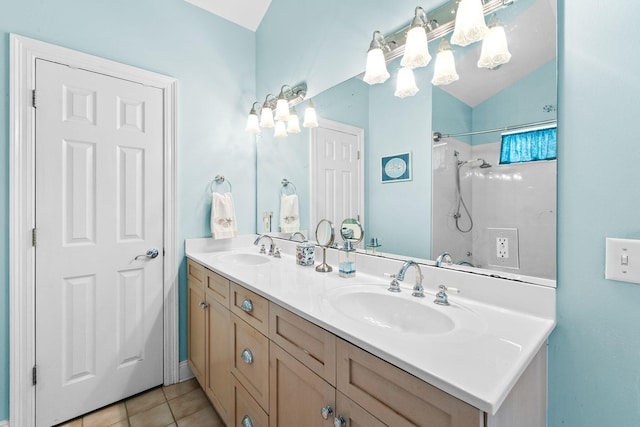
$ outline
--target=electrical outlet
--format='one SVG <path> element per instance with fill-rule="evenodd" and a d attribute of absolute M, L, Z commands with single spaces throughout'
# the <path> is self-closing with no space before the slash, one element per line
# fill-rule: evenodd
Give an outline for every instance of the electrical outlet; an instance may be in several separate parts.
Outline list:
<path fill-rule="evenodd" d="M 487 228 L 487 236 L 484 244 L 487 245 L 488 265 L 496 267 L 515 269 L 519 269 L 519 249 L 518 230 L 515 228 Z"/>
<path fill-rule="evenodd" d="M 509 239 L 506 237 L 499 237 L 497 238 L 496 239 L 496 245 L 497 257 L 500 258 L 504 259 L 509 258 Z"/>

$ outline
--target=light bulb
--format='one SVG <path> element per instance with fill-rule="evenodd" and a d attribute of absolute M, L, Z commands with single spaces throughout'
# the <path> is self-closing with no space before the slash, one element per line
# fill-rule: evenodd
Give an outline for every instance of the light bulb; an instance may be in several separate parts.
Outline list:
<path fill-rule="evenodd" d="M 287 131 L 289 134 L 293 134 L 300 133 L 301 131 L 299 123 L 299 119 L 296 112 L 295 107 L 292 109 L 288 120 Z"/>
<path fill-rule="evenodd" d="M 309 128 L 313 128 L 318 127 L 318 122 L 315 108 L 313 103 L 310 99 L 305 111 L 303 125 L 303 127 Z"/>
<path fill-rule="evenodd" d="M 412 69 L 406 67 L 402 67 L 398 72 L 396 88 L 394 95 L 397 97 L 402 98 L 415 95 L 419 90 L 416 84 L 414 74 Z"/>
<path fill-rule="evenodd" d="M 421 26 L 417 26 L 410 29 L 407 34 L 404 55 L 401 61 L 401 65 L 404 67 L 413 68 L 424 67 L 430 62 L 431 58 L 428 49 L 427 37 L 425 28 Z"/>
<path fill-rule="evenodd" d="M 255 112 L 253 112 L 248 116 L 247 123 L 245 130 L 250 133 L 256 134 L 260 132 L 258 116 Z"/>
<path fill-rule="evenodd" d="M 261 114 L 260 126 L 263 128 L 272 128 L 275 126 L 272 108 L 267 106 L 263 106 Z"/>
<path fill-rule="evenodd" d="M 384 83 L 390 76 L 387 70 L 384 54 L 381 48 L 373 48 L 367 54 L 367 59 L 365 73 L 363 80 L 370 85 Z"/>
<path fill-rule="evenodd" d="M 287 137 L 287 133 L 285 123 L 282 121 L 277 121 L 275 125 L 274 137 L 278 138 L 282 138 Z"/>
<path fill-rule="evenodd" d="M 483 40 L 480 59 L 478 61 L 477 66 L 480 68 L 487 68 L 492 69 L 509 62 L 511 58 L 511 55 L 508 49 L 506 36 L 504 27 L 498 24 L 490 27 L 488 33 Z"/>
<path fill-rule="evenodd" d="M 466 46 L 472 43 L 483 39 L 489 28 L 485 25 L 482 0 L 461 0 L 458 6 L 456 15 L 454 31 L 451 38 L 451 43 L 462 46 Z"/>
<path fill-rule="evenodd" d="M 459 79 L 459 77 L 456 71 L 455 60 L 449 42 L 443 38 L 439 47 L 439 51 L 436 57 L 432 82 L 436 86 L 449 84 Z"/>
<path fill-rule="evenodd" d="M 289 118 L 289 114 L 290 114 L 287 100 L 283 98 L 279 98 L 276 105 L 275 120 L 287 121 Z"/>

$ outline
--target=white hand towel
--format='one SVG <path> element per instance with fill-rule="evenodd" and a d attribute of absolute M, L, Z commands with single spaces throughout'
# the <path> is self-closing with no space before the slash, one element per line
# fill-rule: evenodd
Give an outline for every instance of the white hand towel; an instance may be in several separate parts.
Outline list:
<path fill-rule="evenodd" d="M 212 203 L 211 220 L 210 220 L 212 235 L 214 239 L 222 239 L 237 237 L 237 227 L 235 209 L 232 196 L 229 192 L 223 194 L 214 192 L 212 195 Z"/>
<path fill-rule="evenodd" d="M 280 217 L 280 232 L 292 233 L 300 230 L 300 222 L 298 200 L 298 196 L 295 194 L 287 195 L 281 194 Z"/>

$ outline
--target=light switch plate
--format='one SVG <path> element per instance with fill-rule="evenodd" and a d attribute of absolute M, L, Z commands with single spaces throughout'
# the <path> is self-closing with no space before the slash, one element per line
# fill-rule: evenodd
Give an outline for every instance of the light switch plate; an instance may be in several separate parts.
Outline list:
<path fill-rule="evenodd" d="M 640 240 L 621 239 L 613 238 L 606 238 L 606 251 L 605 274 L 606 279 L 635 283 L 640 283 Z"/>

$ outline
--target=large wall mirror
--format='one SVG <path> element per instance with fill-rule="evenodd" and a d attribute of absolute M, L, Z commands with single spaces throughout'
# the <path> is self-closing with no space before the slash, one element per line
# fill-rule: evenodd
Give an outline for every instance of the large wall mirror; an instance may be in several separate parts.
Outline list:
<path fill-rule="evenodd" d="M 555 286 L 556 271 L 556 160 L 500 164 L 501 135 L 552 126 L 557 116 L 556 53 L 556 0 L 517 0 L 496 12 L 496 16 L 504 26 L 512 58 L 510 62 L 492 70 L 477 68 L 480 43 L 454 49 L 459 80 L 445 86 L 432 86 L 433 60 L 427 67 L 414 70 L 419 92 L 414 96 L 401 99 L 394 96 L 395 78 L 400 67 L 400 58 L 387 64 L 391 77 L 386 83 L 370 86 L 356 76 L 312 98 L 321 121 L 320 128 L 276 139 L 268 129 L 257 137 L 257 233 L 278 233 L 286 216 L 279 213 L 285 196 L 297 195 L 301 229 L 307 235 L 319 218 L 312 201 L 318 197 L 318 182 L 335 179 L 318 168 L 318 153 L 336 153 L 347 157 L 360 156 L 361 172 L 352 176 L 358 180 L 356 196 L 352 191 L 337 195 L 329 210 L 337 217 L 328 219 L 337 223 L 348 217 L 359 218 L 365 229 L 364 245 L 374 239 L 381 245 L 375 252 L 436 261 L 443 252 L 449 253 L 453 268 L 498 275 Z M 345 134 L 357 133 L 364 136 L 361 147 L 340 149 Z M 438 41 L 429 42 L 430 53 L 435 57 Z M 407 174 L 395 167 L 404 162 Z M 305 108 L 303 104 L 297 107 L 300 113 Z M 434 140 L 434 131 L 442 135 Z M 295 185 L 283 186 L 283 180 Z"/>

